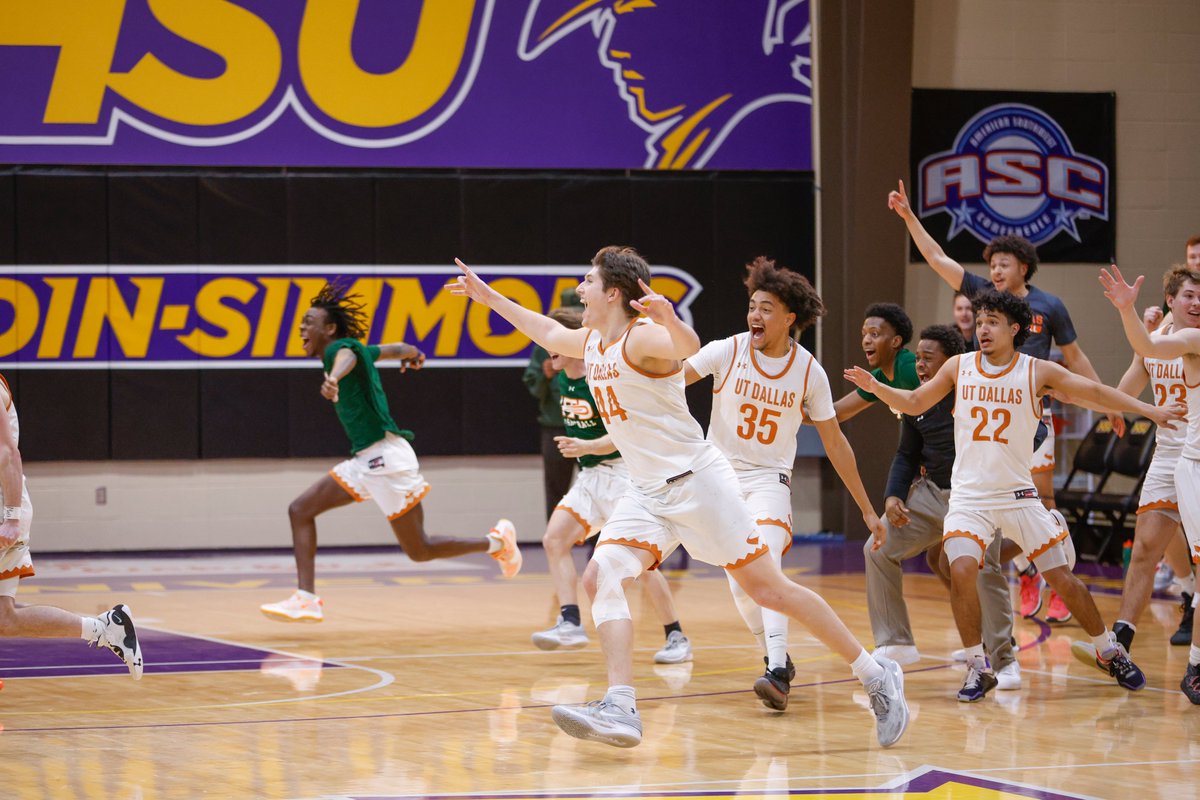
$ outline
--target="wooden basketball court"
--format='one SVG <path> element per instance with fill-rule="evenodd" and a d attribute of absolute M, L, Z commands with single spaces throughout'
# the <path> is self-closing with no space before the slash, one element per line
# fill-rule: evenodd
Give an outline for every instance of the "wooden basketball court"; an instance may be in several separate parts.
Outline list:
<path fill-rule="evenodd" d="M 795 625 L 790 652 L 799 670 L 786 713 L 765 710 L 750 689 L 763 663 L 730 598 L 723 574 L 702 564 L 669 573 L 685 630 L 696 648 L 692 664 L 655 666 L 650 659 L 663 638 L 637 591 L 631 593 L 638 626 L 636 682 L 646 738 L 640 747 L 625 751 L 567 737 L 550 721 L 549 706 L 597 699 L 607 686 L 597 640 L 582 651 L 547 653 L 533 648 L 528 635 L 552 622 L 556 609 L 540 549 L 527 550 L 525 571 L 514 581 L 502 581 L 487 557 L 415 565 L 394 552 L 338 553 L 318 557 L 319 590 L 327 605 L 322 624 L 280 624 L 263 617 L 257 606 L 285 597 L 295 585 L 289 555 L 100 560 L 39 559 L 38 577 L 24 582 L 18 599 L 96 614 L 120 600 L 130 605 L 141 632 L 147 673 L 135 684 L 111 653 L 89 649 L 82 641 L 0 641 L 0 769 L 6 798 L 376 798 L 410 796 L 743 796 L 784 794 L 889 797 L 1194 797 L 1200 768 L 1200 712 L 1178 690 L 1188 650 L 1166 643 L 1178 620 L 1176 600 L 1156 598 L 1141 624 L 1133 656 L 1151 679 L 1147 689 L 1133 695 L 1070 656 L 1070 640 L 1084 636 L 1078 625 L 1017 624 L 1025 686 L 1019 692 L 994 692 L 978 705 L 955 702 L 964 669 L 948 659 L 957 642 L 944 589 L 930 575 L 906 574 L 906 590 L 923 660 L 905 670 L 912 721 L 904 739 L 886 751 L 877 746 L 864 692 L 845 665 Z M 822 593 L 864 642 L 870 642 L 861 560 L 852 545 L 797 545 L 784 562 L 794 577 Z M 1118 581 L 1093 579 L 1106 620 L 1116 614 Z"/>

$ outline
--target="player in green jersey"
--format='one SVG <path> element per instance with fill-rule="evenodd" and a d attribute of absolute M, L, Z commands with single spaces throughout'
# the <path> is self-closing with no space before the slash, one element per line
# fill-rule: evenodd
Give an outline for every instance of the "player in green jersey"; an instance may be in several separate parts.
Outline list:
<path fill-rule="evenodd" d="M 373 498 L 387 517 L 402 550 L 412 561 L 425 561 L 487 551 L 498 561 L 505 578 L 518 574 L 522 560 L 511 521 L 501 519 L 483 538 L 465 539 L 426 535 L 421 501 L 431 488 L 419 471 L 417 459 L 408 441 L 413 434 L 401 430 L 391 417 L 375 361 L 399 359 L 402 369 L 420 369 L 426 356 L 412 344 L 402 343 L 367 346 L 362 343 L 368 332 L 365 308 L 358 295 L 347 295 L 345 286 L 329 282 L 312 301 L 300 324 L 299 332 L 305 355 L 321 357 L 325 375 L 319 392 L 335 405 L 336 413 L 351 443 L 351 457 L 337 465 L 290 504 L 289 512 L 299 589 L 285 601 L 260 606 L 263 613 L 275 620 L 320 622 L 323 618 L 323 602 L 314 593 L 314 567 L 317 537 L 315 518 L 330 509 Z"/>

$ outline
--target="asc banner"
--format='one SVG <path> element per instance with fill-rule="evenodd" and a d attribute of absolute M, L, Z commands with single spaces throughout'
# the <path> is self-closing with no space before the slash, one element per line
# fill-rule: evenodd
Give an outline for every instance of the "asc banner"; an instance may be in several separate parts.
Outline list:
<path fill-rule="evenodd" d="M 312 367 L 312 360 L 304 357 L 298 333 L 300 319 L 326 280 L 340 280 L 359 295 L 369 319 L 368 344 L 405 341 L 420 347 L 428 357 L 427 367 L 474 367 L 525 366 L 531 341 L 487 308 L 443 289 L 460 272 L 453 266 L 252 266 L 141 266 L 47 267 L 12 268 L 0 272 L 0 368 L 168 369 Z M 558 306 L 563 289 L 576 287 L 586 268 L 566 266 L 473 266 L 498 292 L 541 314 Z M 652 288 L 675 302 L 680 317 L 691 324 L 690 306 L 702 289 L 696 279 L 680 269 L 655 265 Z"/>
<path fill-rule="evenodd" d="M 1048 262 L 1110 262 L 1115 251 L 1115 94 L 1108 93 L 1005 92 L 914 89 L 912 109 L 911 164 L 913 208 L 952 258 L 962 261 L 979 261 L 985 244 L 997 235 L 1014 234 L 1027 238 L 1037 247 L 1040 260 Z M 914 245 L 913 260 L 921 259 Z"/>
<path fill-rule="evenodd" d="M 811 170 L 812 30 L 809 0 L 226 0 L 0 0 L 0 163 L 230 165 Z"/>

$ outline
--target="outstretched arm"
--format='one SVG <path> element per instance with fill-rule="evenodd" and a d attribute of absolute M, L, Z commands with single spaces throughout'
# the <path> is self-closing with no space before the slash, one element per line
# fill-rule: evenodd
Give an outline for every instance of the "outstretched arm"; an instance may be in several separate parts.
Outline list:
<path fill-rule="evenodd" d="M 935 376 L 914 390 L 904 390 L 887 386 L 879 382 L 872 374 L 857 366 L 844 371 L 844 377 L 864 391 L 875 395 L 897 411 L 914 416 L 920 415 L 934 405 L 954 388 L 959 356 L 955 355 L 946 361 Z"/>
<path fill-rule="evenodd" d="M 503 296 L 493 289 L 460 260 L 456 258 L 456 263 L 464 273 L 447 286 L 453 295 L 466 297 L 489 307 L 527 336 L 548 351 L 573 358 L 583 358 L 588 333 L 587 329 L 571 330 L 551 318 L 528 309 Z"/>
<path fill-rule="evenodd" d="M 1139 290 L 1144 280 L 1144 276 L 1139 276 L 1132 286 L 1126 282 L 1117 266 L 1113 264 L 1109 269 L 1102 269 L 1099 278 L 1105 295 L 1119 312 L 1127 338 L 1135 352 L 1140 356 L 1168 360 L 1192 353 L 1200 353 L 1200 330 L 1186 329 L 1167 335 L 1151 338 L 1142 320 L 1138 318 L 1134 308 Z"/>
<path fill-rule="evenodd" d="M 878 550 L 886 541 L 886 528 L 881 521 L 875 511 L 860 477 L 854 452 L 835 418 L 814 422 L 829 460 L 854 499 L 862 514 L 862 518 L 873 535 L 874 539 L 872 549 Z"/>
<path fill-rule="evenodd" d="M 1113 388 L 1075 374 L 1052 362 L 1038 359 L 1035 363 L 1035 381 L 1040 389 L 1047 388 L 1061 392 L 1092 408 L 1112 409 L 1119 412 L 1129 412 L 1148 417 L 1161 427 L 1175 429 L 1175 423 L 1186 415 L 1186 408 L 1181 404 L 1160 407 L 1152 406 Z"/>
<path fill-rule="evenodd" d="M 400 342 L 401 343 L 379 344 L 380 352 L 379 360 L 401 360 L 401 371 L 407 371 L 407 369 L 420 369 L 424 364 L 426 356 L 420 349 L 408 343 Z"/>
<path fill-rule="evenodd" d="M 905 223 L 912 238 L 925 260 L 944 281 L 957 291 L 961 288 L 965 270 L 960 264 L 946 255 L 943 249 L 924 228 L 910 206 L 903 181 L 899 181 L 897 190 L 891 192 L 888 197 L 888 207 L 895 211 Z"/>
<path fill-rule="evenodd" d="M 566 458 L 578 458 L 585 455 L 606 455 L 617 451 L 609 433 L 595 439 L 588 440 L 565 436 L 555 436 L 554 440 L 561 455 Z"/>
<path fill-rule="evenodd" d="M 856 391 L 852 391 L 835 401 L 834 406 L 837 421 L 840 423 L 852 418 L 866 409 L 871 405 L 871 401 L 866 400 Z"/>

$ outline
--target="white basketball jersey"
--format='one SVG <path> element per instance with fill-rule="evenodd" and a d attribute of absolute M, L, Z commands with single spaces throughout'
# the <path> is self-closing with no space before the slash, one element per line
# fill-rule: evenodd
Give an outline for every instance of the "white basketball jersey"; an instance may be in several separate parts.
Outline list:
<path fill-rule="evenodd" d="M 1185 428 L 1185 441 L 1182 448 L 1181 455 L 1186 458 L 1194 460 L 1200 460 L 1200 374 L 1194 375 L 1197 379 L 1197 383 L 1189 383 L 1185 372 L 1184 381 L 1187 392 L 1186 398 L 1187 408 L 1186 426 L 1180 426 Z"/>
<path fill-rule="evenodd" d="M 1188 402 L 1189 393 L 1184 378 L 1182 357 L 1170 360 L 1147 358 L 1142 359 L 1149 377 L 1155 406 L 1162 406 L 1178 402 Z M 1160 428 L 1156 431 L 1156 447 L 1155 458 L 1176 456 L 1183 446 L 1187 433 L 1186 427 L 1181 425 L 1175 430 Z M 1168 326 L 1164 326 L 1150 336 L 1160 336 L 1171 332 Z"/>
<path fill-rule="evenodd" d="M 1039 504 L 1039 499 L 1031 478 L 1030 467 L 1036 430 L 1042 415 L 1041 403 L 1035 398 L 1034 373 L 1036 359 L 1018 352 L 1007 366 L 997 367 L 989 365 L 981 352 L 959 355 L 954 414 L 956 455 L 952 473 L 951 503 L 960 508 L 1008 508 Z"/>
<path fill-rule="evenodd" d="M 12 433 L 14 447 L 19 444 L 19 424 L 17 412 L 12 397 L 11 390 L 5 378 L 0 374 L 0 402 L 3 406 L 3 411 L 7 416 L 10 429 Z M 2 490 L 0 490 L 0 504 L 7 505 L 24 505 L 23 501 L 9 502 L 8 498 L 4 498 Z M 28 497 L 24 476 L 22 474 L 22 492 L 24 499 Z"/>
<path fill-rule="evenodd" d="M 708 437 L 738 470 L 768 468 L 791 474 L 795 459 L 797 432 L 805 419 L 827 420 L 835 416 L 827 377 L 811 353 L 794 342 L 786 356 L 769 359 L 751 348 L 749 331 L 706 345 L 687 361 L 700 376 L 714 375 L 714 396 Z"/>
<path fill-rule="evenodd" d="M 625 356 L 625 347 L 632 325 L 619 338 L 605 346 L 601 345 L 599 334 L 590 331 L 586 341 L 584 358 L 589 386 L 607 430 L 629 468 L 631 483 L 643 491 L 654 492 L 664 487 L 667 480 L 709 465 L 721 457 L 719 451 L 704 438 L 701 427 L 688 411 L 682 367 L 667 375 L 654 375 L 635 368 Z M 655 324 L 647 320 L 635 324 Z"/>

